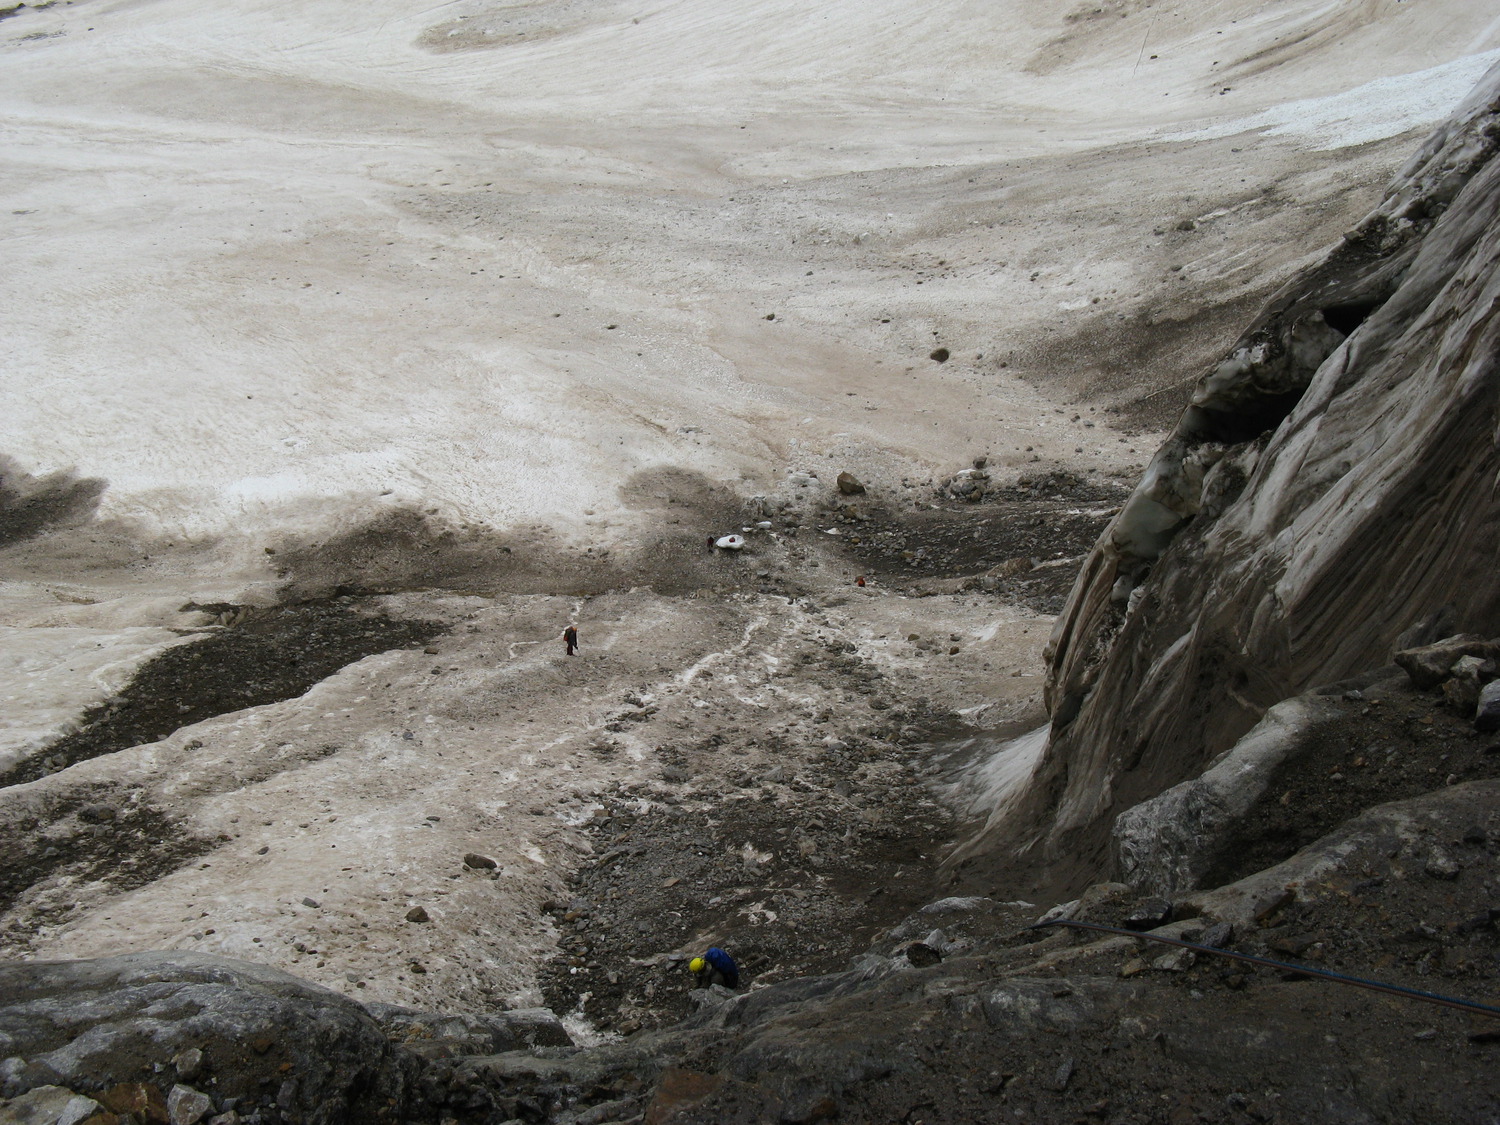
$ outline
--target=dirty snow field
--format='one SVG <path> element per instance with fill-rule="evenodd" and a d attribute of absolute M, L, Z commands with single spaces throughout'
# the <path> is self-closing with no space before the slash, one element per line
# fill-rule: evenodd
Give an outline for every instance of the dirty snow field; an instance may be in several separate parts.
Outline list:
<path fill-rule="evenodd" d="M 1083 3 L 860 0 L 549 0 L 432 4 L 150 0 L 55 0 L 0 15 L 3 364 L 0 388 L 0 771 L 41 763 L 57 738 L 101 720 L 133 673 L 164 652 L 207 643 L 279 601 L 348 597 L 349 612 L 422 623 L 429 641 L 366 654 L 282 699 L 236 707 L 0 790 L 8 848 L 0 953 L 51 958 L 181 946 L 267 961 L 361 997 L 455 1006 L 531 1002 L 557 935 L 541 904 L 565 895 L 603 793 L 622 783 L 713 794 L 722 775 L 663 782 L 663 747 L 719 735 L 737 774 L 801 760 L 855 727 L 881 753 L 869 700 L 807 655 L 851 645 L 887 706 L 917 697 L 980 728 L 1033 724 L 1048 617 L 948 570 L 856 589 L 858 535 L 826 521 L 838 473 L 853 472 L 889 520 L 939 500 L 933 485 L 984 456 L 994 482 L 1065 470 L 1081 488 L 1129 483 L 1185 400 L 1185 388 L 1283 278 L 1358 220 L 1418 132 L 1444 116 L 1500 54 L 1500 4 L 1491 0 L 1087 0 Z M 709 555 L 703 541 L 765 515 L 743 556 Z M 571 619 L 584 649 L 569 662 L 557 636 Z"/>

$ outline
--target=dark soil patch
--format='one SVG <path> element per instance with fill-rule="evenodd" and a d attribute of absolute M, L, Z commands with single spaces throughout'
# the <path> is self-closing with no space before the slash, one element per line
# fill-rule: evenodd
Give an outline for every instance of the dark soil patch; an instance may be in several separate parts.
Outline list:
<path fill-rule="evenodd" d="M 85 522 L 93 516 L 107 483 L 99 478 L 81 478 L 72 473 L 61 472 L 39 477 L 24 472 L 7 458 L 0 457 L 0 548 L 36 537 L 51 529 Z M 18 9 L 0 13 L 1 20 Z"/>
<path fill-rule="evenodd" d="M 7 912 L 27 889 L 45 880 L 62 877 L 78 884 L 104 880 L 121 893 L 146 885 L 218 846 L 217 842 L 193 836 L 165 810 L 138 801 L 139 790 L 123 793 L 102 786 L 91 790 L 73 791 L 39 809 L 27 809 L 6 822 L 0 837 L 0 913 Z M 44 909 L 29 913 L 22 932 L 5 933 L 4 939 L 23 943 L 48 912 Z"/>
<path fill-rule="evenodd" d="M 896 588 L 916 587 L 920 580 L 973 578 L 975 588 L 1047 614 L 1059 614 L 1082 560 L 1130 492 L 1121 485 L 1089 482 L 1067 473 L 1046 473 L 1022 479 L 1017 485 L 988 491 L 979 503 L 951 501 L 934 508 L 901 512 L 875 503 L 852 502 L 835 505 L 819 520 L 819 528 L 838 527 L 844 532 L 838 539 L 855 570 Z"/>
<path fill-rule="evenodd" d="M 279 597 L 288 604 L 427 588 L 492 595 L 498 592 L 591 595 L 645 584 L 666 595 L 689 593 L 706 587 L 753 586 L 753 571 L 732 559 L 736 552 L 707 550 L 704 539 L 741 527 L 748 517 L 742 497 L 699 473 L 669 466 L 634 474 L 619 488 L 622 501 L 656 525 L 633 548 L 593 546 L 580 549 L 558 542 L 555 530 L 545 525 L 517 526 L 502 531 L 481 524 L 455 523 L 434 509 L 395 508 L 345 533 L 327 539 L 291 537 L 268 550 L 281 583 Z"/>
<path fill-rule="evenodd" d="M 1273 924 L 1248 936 L 1237 948 L 1252 953 L 1494 1005 L 1495 982 L 1500 979 L 1500 936 L 1496 923 L 1500 913 L 1488 884 L 1500 855 L 1500 840 L 1454 841 L 1453 852 L 1464 868 L 1451 880 L 1437 880 L 1415 867 L 1366 878 L 1343 877 L 1328 885 L 1310 888 L 1269 920 Z M 1414 1005 L 1408 1016 L 1413 1022 L 1437 1019 L 1439 1012 Z M 1279 974 L 1266 972 L 1266 980 Z"/>
<path fill-rule="evenodd" d="M 1446 708 L 1438 691 L 1422 692 L 1409 685 L 1382 685 L 1383 690 L 1368 689 L 1369 698 L 1343 698 L 1344 715 L 1312 732 L 1303 751 L 1290 758 L 1274 776 L 1262 801 L 1249 811 L 1222 858 L 1204 877 L 1203 887 L 1223 886 L 1284 860 L 1370 807 L 1412 797 L 1457 782 L 1500 777 L 1500 738 L 1475 731 L 1469 721 Z"/>
<path fill-rule="evenodd" d="M 631 789 L 617 792 L 590 831 L 601 855 L 574 876 L 572 900 L 555 904 L 553 913 L 562 932 L 560 955 L 542 973 L 545 1002 L 559 1012 L 581 1009 L 598 1026 L 626 1031 L 668 1023 L 686 1014 L 692 981 L 684 961 L 711 943 L 729 950 L 741 964 L 746 985 L 841 969 L 882 931 L 931 898 L 939 849 L 952 833 L 952 816 L 932 799 L 920 776 L 934 732 L 949 729 L 951 717 L 918 705 L 893 710 L 875 735 L 896 738 L 900 749 L 878 748 L 857 736 L 803 764 L 737 771 L 724 760 L 734 750 L 711 739 L 699 746 L 660 750 L 670 763 L 666 777 L 691 782 L 647 805 L 642 799 L 664 794 Z"/>
<path fill-rule="evenodd" d="M 1200 375 L 1208 371 L 1234 346 L 1234 341 L 1265 300 L 1264 292 L 1242 294 L 1228 303 L 1184 306 L 1169 313 L 1145 311 L 1123 320 L 1110 316 L 1095 317 L 1070 336 L 1039 342 L 1027 365 L 1032 370 L 1078 372 L 1081 376 L 1080 401 L 1110 403 L 1111 424 L 1130 434 L 1153 434 L 1171 430 L 1189 404 Z M 1167 232 L 1159 249 L 1167 252 L 1171 243 L 1191 242 L 1196 236 Z M 1201 288 L 1193 296 L 1203 298 Z"/>
<path fill-rule="evenodd" d="M 233 606 L 190 607 L 230 613 L 245 620 L 190 643 L 171 648 L 141 667 L 119 695 L 86 711 L 78 729 L 0 775 L 0 787 L 24 783 L 80 762 L 133 746 L 159 741 L 181 727 L 233 711 L 277 702 L 297 696 L 346 665 L 374 653 L 423 644 L 448 628 L 435 621 L 396 619 L 360 610 L 350 598 L 284 606 L 238 613 Z"/>

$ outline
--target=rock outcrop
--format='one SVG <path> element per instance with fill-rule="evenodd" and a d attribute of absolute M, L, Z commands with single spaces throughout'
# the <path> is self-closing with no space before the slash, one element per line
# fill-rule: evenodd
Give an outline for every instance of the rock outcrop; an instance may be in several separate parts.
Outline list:
<path fill-rule="evenodd" d="M 150 952 L 89 961 L 2 963 L 0 972 L 0 1096 L 17 1099 L 46 1086 L 88 1096 L 120 1114 L 138 1102 L 145 1119 L 162 1120 L 172 1098 L 189 1103 L 195 1094 L 213 1109 L 253 1120 L 304 1122 L 313 1125 L 398 1120 L 422 1065 L 418 1058 L 394 1045 L 364 1007 L 331 991 L 268 967 L 202 953 Z"/>
<path fill-rule="evenodd" d="M 365 1006 L 388 1037 L 423 1058 L 440 1058 L 467 1055 L 488 1055 L 532 1047 L 571 1046 L 572 1040 L 554 1013 L 544 1008 L 519 1009 L 487 1014 L 427 1012 L 391 1004 L 373 1003 Z"/>
<path fill-rule="evenodd" d="M 1050 641 L 1047 695 L 1053 730 L 1024 809 L 989 845 L 1026 856 L 1058 883 L 1105 862 L 1111 824 L 1119 813 L 1198 773 L 1283 699 L 1388 662 L 1394 650 L 1469 630 L 1493 637 L 1500 614 L 1497 404 L 1500 400 L 1500 181 L 1500 74 L 1495 71 L 1401 171 L 1381 205 L 1323 260 L 1286 287 L 1222 363 L 1201 380 L 1191 405 L 1088 560 Z"/>

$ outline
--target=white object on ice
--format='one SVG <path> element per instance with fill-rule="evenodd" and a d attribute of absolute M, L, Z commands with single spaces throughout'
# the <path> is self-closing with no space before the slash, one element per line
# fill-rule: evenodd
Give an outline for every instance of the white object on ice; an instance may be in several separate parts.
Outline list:
<path fill-rule="evenodd" d="M 721 537 L 715 541 L 715 546 L 719 548 L 738 550 L 742 549 L 745 545 L 745 540 L 741 535 L 735 534 L 732 534 Z"/>

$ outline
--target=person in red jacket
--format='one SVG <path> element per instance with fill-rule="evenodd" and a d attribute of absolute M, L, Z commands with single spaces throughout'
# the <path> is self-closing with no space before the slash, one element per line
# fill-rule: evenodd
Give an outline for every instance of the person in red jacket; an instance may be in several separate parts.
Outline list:
<path fill-rule="evenodd" d="M 578 646 L 577 628 L 570 624 L 563 632 L 563 638 L 565 642 L 567 656 L 573 656 Z"/>

